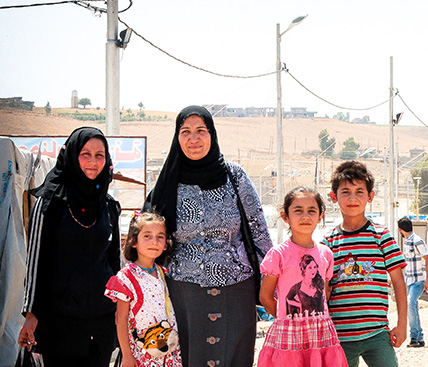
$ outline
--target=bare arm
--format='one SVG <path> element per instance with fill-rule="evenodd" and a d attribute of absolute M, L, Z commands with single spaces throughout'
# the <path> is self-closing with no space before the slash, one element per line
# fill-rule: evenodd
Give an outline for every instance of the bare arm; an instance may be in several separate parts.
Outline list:
<path fill-rule="evenodd" d="M 117 333 L 120 346 L 122 351 L 123 356 L 122 367 L 138 367 L 138 364 L 133 355 L 129 344 L 128 327 L 129 303 L 119 300 L 117 302 Z"/>
<path fill-rule="evenodd" d="M 274 276 L 264 275 L 262 279 L 260 294 L 260 301 L 265 308 L 267 313 L 271 315 L 276 318 L 277 316 L 277 300 L 274 296 L 275 289 L 277 284 L 278 278 Z"/>
<path fill-rule="evenodd" d="M 325 283 L 325 289 L 326 301 L 328 302 L 331 296 L 332 287 L 329 280 L 326 280 Z"/>
<path fill-rule="evenodd" d="M 390 272 L 391 281 L 393 286 L 396 298 L 398 317 L 397 326 L 392 329 L 390 333 L 391 342 L 393 346 L 399 348 L 406 338 L 407 328 L 407 293 L 403 273 L 401 268 L 398 268 Z"/>

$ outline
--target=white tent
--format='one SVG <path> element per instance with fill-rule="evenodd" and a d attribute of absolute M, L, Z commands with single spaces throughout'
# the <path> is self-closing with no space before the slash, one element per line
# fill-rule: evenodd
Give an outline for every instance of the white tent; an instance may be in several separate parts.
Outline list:
<path fill-rule="evenodd" d="M 19 149 L 8 137 L 0 137 L 0 177 L 1 181 L 0 192 L 0 367 L 13 366 L 15 363 L 19 347 L 17 343 L 18 334 L 24 321 L 21 311 L 23 301 L 24 283 L 26 264 L 27 241 L 24 220 L 24 192 L 42 183 L 47 173 L 55 164 L 55 160 L 45 157 L 37 159 L 31 152 Z"/>

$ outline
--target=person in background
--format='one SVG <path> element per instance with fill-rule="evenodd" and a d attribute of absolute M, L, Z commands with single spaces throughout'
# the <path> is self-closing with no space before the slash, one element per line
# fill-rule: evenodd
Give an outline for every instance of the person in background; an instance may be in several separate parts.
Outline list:
<path fill-rule="evenodd" d="M 119 226 L 120 204 L 107 194 L 113 175 L 113 168 L 105 136 L 98 128 L 82 127 L 72 132 L 61 149 L 55 166 L 48 174 L 43 184 L 31 192 L 38 198 L 30 215 L 29 228 L 29 242 L 23 313 L 26 319 L 17 340 L 20 345 L 29 349 L 36 345 L 36 352 L 42 353 L 45 366 L 74 366 L 107 367 L 116 342 L 115 312 L 117 306 L 104 296 L 105 284 L 120 268 L 120 235 Z"/>
<path fill-rule="evenodd" d="M 167 283 L 176 314 L 184 367 L 202 366 L 251 367 L 253 363 L 256 331 L 256 285 L 254 279 L 254 271 L 248 259 L 241 229 L 241 218 L 235 185 L 244 209 L 255 245 L 264 255 L 272 245 L 260 202 L 253 184 L 242 168 L 236 164 L 225 161 L 218 145 L 217 134 L 211 114 L 202 106 L 188 106 L 177 115 L 174 137 L 169 154 L 154 188 L 147 197 L 143 211 L 153 210 L 165 217 L 168 230 L 173 236 L 174 243 L 171 259 L 168 263 Z"/>
<path fill-rule="evenodd" d="M 426 269 L 428 261 L 428 249 L 426 244 L 422 238 L 413 231 L 413 225 L 411 219 L 404 217 L 398 221 L 398 229 L 404 238 L 403 251 L 407 264 L 405 271 L 405 279 L 407 288 L 408 318 L 410 329 L 410 336 L 411 340 L 407 347 L 425 347 L 423 331 L 420 320 L 418 300 L 422 294 L 424 290 L 428 292 L 428 281 Z"/>
<path fill-rule="evenodd" d="M 322 242 L 332 250 L 334 257 L 334 273 L 330 283 L 332 288 L 329 303 L 329 310 L 350 367 L 358 367 L 360 355 L 369 367 L 397 367 L 398 363 L 393 346 L 397 348 L 406 340 L 406 326 L 407 313 L 406 290 L 402 269 L 406 266 L 406 262 L 395 240 L 387 228 L 373 223 L 364 215 L 367 204 L 372 202 L 374 195 L 374 177 L 363 163 L 356 161 L 346 161 L 336 168 L 332 176 L 330 197 L 334 203 L 338 203 L 344 221 L 324 236 Z M 389 274 L 395 292 L 398 315 L 397 326 L 389 331 L 388 318 L 388 276 Z"/>

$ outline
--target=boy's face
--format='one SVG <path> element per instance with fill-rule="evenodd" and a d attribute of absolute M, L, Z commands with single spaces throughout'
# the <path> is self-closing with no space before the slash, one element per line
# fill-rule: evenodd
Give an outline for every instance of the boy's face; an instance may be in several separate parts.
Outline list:
<path fill-rule="evenodd" d="M 372 202 L 374 195 L 374 191 L 369 193 L 366 185 L 365 181 L 359 180 L 355 180 L 352 182 L 344 181 L 340 182 L 336 195 L 334 192 L 330 192 L 330 196 L 333 202 L 338 204 L 343 216 L 350 217 L 364 217 L 365 213 L 365 209 L 367 204 Z"/>

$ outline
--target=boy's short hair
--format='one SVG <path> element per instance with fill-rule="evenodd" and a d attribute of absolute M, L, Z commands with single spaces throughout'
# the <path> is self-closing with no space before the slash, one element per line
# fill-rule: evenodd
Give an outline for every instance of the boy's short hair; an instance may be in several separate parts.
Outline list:
<path fill-rule="evenodd" d="M 337 194 L 337 191 L 341 182 L 348 182 L 352 183 L 356 180 L 364 181 L 366 183 L 366 187 L 369 193 L 373 191 L 374 184 L 375 180 L 371 172 L 369 171 L 364 163 L 357 161 L 346 161 L 338 166 L 335 170 L 332 176 L 331 181 L 331 188 L 334 193 Z"/>
<path fill-rule="evenodd" d="M 399 220 L 398 221 L 398 227 L 405 232 L 411 232 L 413 231 L 413 227 L 412 222 L 409 218 L 405 217 L 404 217 Z"/>

